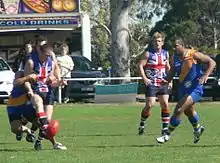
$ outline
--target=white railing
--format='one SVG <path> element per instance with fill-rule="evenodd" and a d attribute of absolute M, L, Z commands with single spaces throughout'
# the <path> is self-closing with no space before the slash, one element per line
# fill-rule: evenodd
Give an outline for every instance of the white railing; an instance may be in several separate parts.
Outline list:
<path fill-rule="evenodd" d="M 103 78 L 72 78 L 66 79 L 64 80 L 71 81 L 87 81 L 85 80 L 90 81 L 104 81 L 119 80 L 123 80 L 127 79 L 134 80 L 139 80 L 143 78 L 140 77 L 107 77 Z M 60 105 L 62 102 L 62 98 L 61 93 L 62 95 L 61 91 L 62 89 L 63 88 L 59 87 L 58 92 L 58 101 Z"/>
<path fill-rule="evenodd" d="M 143 78 L 141 77 L 107 77 L 103 78 L 72 78 L 66 79 L 64 80 L 71 81 L 87 81 L 85 80 L 92 81 L 104 81 L 119 80 L 123 80 L 127 79 L 134 80 L 140 80 Z M 58 93 L 58 101 L 60 105 L 62 103 L 62 99 L 61 92 L 62 88 L 60 87 L 59 86 Z M 208 79 L 216 79 L 216 77 L 208 77 Z M 179 77 L 175 77 L 172 79 L 179 79 Z"/>

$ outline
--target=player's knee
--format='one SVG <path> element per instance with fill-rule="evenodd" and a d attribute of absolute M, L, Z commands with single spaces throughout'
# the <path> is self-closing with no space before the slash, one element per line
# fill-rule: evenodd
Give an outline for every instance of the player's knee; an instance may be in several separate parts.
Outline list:
<path fill-rule="evenodd" d="M 161 105 L 162 108 L 167 109 L 168 109 L 169 105 L 168 106 L 168 102 L 162 102 Z"/>
<path fill-rule="evenodd" d="M 155 106 L 155 102 L 149 102 L 145 104 L 145 109 L 148 110 Z"/>
<path fill-rule="evenodd" d="M 35 105 L 37 107 L 43 107 L 43 101 L 41 97 L 37 95 L 33 95 L 31 100 L 34 106 Z"/>
<path fill-rule="evenodd" d="M 182 108 L 177 106 L 175 109 L 174 114 L 176 116 L 180 116 L 182 113 Z"/>
<path fill-rule="evenodd" d="M 22 131 L 22 124 L 16 121 L 12 121 L 14 122 L 11 122 L 11 132 L 15 134 L 23 132 Z"/>
<path fill-rule="evenodd" d="M 186 110 L 185 109 L 184 113 L 186 116 L 191 117 L 194 115 L 194 110 L 190 109 Z"/>

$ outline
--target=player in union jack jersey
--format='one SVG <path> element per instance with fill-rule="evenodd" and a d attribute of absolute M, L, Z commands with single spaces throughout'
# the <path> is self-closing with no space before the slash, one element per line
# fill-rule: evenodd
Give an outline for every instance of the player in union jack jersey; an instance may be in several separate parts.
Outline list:
<path fill-rule="evenodd" d="M 168 85 L 161 85 L 161 81 L 166 77 L 166 75 L 170 68 L 169 61 L 169 55 L 167 51 L 161 48 L 164 44 L 164 37 L 162 33 L 156 32 L 154 34 L 152 39 L 153 43 L 153 49 L 146 52 L 144 57 L 141 60 L 139 64 L 139 69 L 143 80 L 146 86 L 146 90 L 145 94 L 146 98 L 146 103 L 141 113 L 141 118 L 140 125 L 138 129 L 139 131 L 139 135 L 143 135 L 146 121 L 150 114 L 150 109 L 155 106 L 156 96 L 158 99 L 161 107 L 162 129 L 162 134 L 165 133 L 168 128 L 169 118 L 170 120 L 170 115 L 168 105 L 169 94 L 168 93 Z"/>
<path fill-rule="evenodd" d="M 52 87 L 54 86 L 58 86 L 60 84 L 56 77 L 55 76 L 55 64 L 52 58 L 53 52 L 53 50 L 51 46 L 47 44 L 45 44 L 40 47 L 40 51 L 36 51 L 31 54 L 30 53 L 30 58 L 26 63 L 24 72 L 26 76 L 27 75 L 32 73 L 36 73 L 38 75 L 38 79 L 37 81 L 32 83 L 33 92 L 28 92 L 31 97 L 31 101 L 34 106 L 35 106 L 38 120 L 40 124 L 40 128 L 39 137 L 35 144 L 35 149 L 37 150 L 41 150 L 41 140 L 46 137 L 46 131 L 48 124 L 52 117 L 54 99 L 54 95 Z M 60 143 L 56 142 L 55 139 L 50 140 L 53 144 L 55 149 L 61 149 L 65 150 L 66 148 L 65 146 Z M 28 87 L 27 83 L 25 83 L 27 88 Z"/>

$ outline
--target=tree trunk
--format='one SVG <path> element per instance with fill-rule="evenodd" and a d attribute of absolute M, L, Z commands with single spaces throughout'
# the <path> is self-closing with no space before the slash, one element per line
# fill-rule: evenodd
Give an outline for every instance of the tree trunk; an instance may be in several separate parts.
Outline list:
<path fill-rule="evenodd" d="M 115 77 L 130 77 L 130 48 L 129 50 L 130 35 L 128 27 L 129 19 L 129 11 L 131 7 L 133 0 L 112 0 L 110 1 L 111 11 L 111 24 L 112 38 L 111 36 L 112 41 L 110 55 L 110 59 L 112 67 L 112 76 Z M 122 83 L 129 82 L 129 78 L 125 80 L 117 81 L 117 83 Z"/>

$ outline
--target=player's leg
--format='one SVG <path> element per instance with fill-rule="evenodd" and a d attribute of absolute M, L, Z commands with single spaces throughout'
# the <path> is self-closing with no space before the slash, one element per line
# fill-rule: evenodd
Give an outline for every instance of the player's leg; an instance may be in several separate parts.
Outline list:
<path fill-rule="evenodd" d="M 49 99 L 49 102 L 46 104 L 49 104 L 44 106 L 46 114 L 47 114 L 48 120 L 50 122 L 51 122 L 54 108 L 53 104 L 52 99 Z M 65 146 L 62 144 L 56 141 L 55 137 L 51 137 L 53 138 L 49 139 L 53 145 L 53 148 L 56 149 L 65 150 L 67 149 L 66 146 Z"/>
<path fill-rule="evenodd" d="M 170 119 L 170 123 L 169 124 L 167 133 L 165 135 L 158 138 L 157 137 L 157 142 L 159 143 L 163 143 L 167 142 L 170 138 L 171 137 L 171 133 L 177 128 L 175 127 L 178 127 L 181 121 L 181 116 L 184 112 L 186 110 L 190 108 L 191 108 L 194 103 L 192 97 L 190 95 L 186 94 L 186 96 L 185 94 L 177 104 L 175 108 L 174 112 Z"/>
<path fill-rule="evenodd" d="M 47 116 L 44 110 L 43 99 L 42 97 L 37 94 L 34 94 L 31 99 L 31 101 L 34 107 L 35 107 L 37 118 L 38 119 L 40 124 L 40 128 L 43 129 L 47 128 L 49 122 L 48 121 Z"/>
<path fill-rule="evenodd" d="M 168 130 L 168 126 L 170 119 L 169 101 L 168 86 L 164 85 L 166 86 L 162 86 L 160 89 L 159 95 L 158 96 L 158 100 L 160 104 L 161 108 L 161 114 L 162 126 L 162 130 L 161 134 L 163 135 Z"/>
<path fill-rule="evenodd" d="M 146 97 L 146 102 L 144 107 L 141 112 L 141 117 L 140 124 L 138 129 L 139 131 L 139 135 L 143 135 L 144 133 L 145 125 L 146 121 L 148 118 L 149 117 L 151 108 L 153 108 L 155 104 L 156 98 L 156 88 L 153 86 L 148 86 L 146 89 L 145 95 Z"/>
<path fill-rule="evenodd" d="M 11 129 L 11 130 L 15 135 L 16 133 L 16 138 L 19 142 L 21 140 L 23 136 L 23 132 L 29 133 L 30 131 L 27 127 L 23 125 L 21 120 L 22 118 L 22 116 L 23 106 L 7 106 L 7 112 L 8 116 Z"/>
<path fill-rule="evenodd" d="M 16 139 L 19 141 L 22 139 L 23 133 L 30 133 L 30 129 L 27 127 L 22 125 L 22 121 L 20 120 L 12 120 L 10 123 L 12 134 L 13 132 L 16 136 Z"/>
<path fill-rule="evenodd" d="M 25 113 L 24 111 L 23 116 L 29 121 L 27 122 L 31 122 L 32 123 L 31 132 L 32 133 L 28 133 L 26 136 L 26 141 L 32 143 L 34 143 L 35 139 L 35 136 L 33 130 L 33 128 L 35 132 L 39 127 L 40 126 L 38 122 L 37 123 L 36 115 L 36 111 L 33 106 L 32 104 L 27 104 L 25 107 Z"/>
<path fill-rule="evenodd" d="M 186 112 L 184 112 L 192 126 L 194 130 L 193 134 L 194 136 L 194 143 L 198 143 L 198 142 L 200 139 L 200 137 L 204 131 L 204 127 L 199 123 L 199 116 L 197 112 L 195 111 L 194 106 L 193 104 L 191 107 L 186 110 L 184 111 Z M 190 95 L 192 98 L 195 104 L 201 97 L 201 94 L 197 92 L 192 92 Z"/>
<path fill-rule="evenodd" d="M 40 127 L 38 139 L 36 141 L 34 146 L 35 150 L 42 150 L 41 141 L 44 139 L 42 138 L 47 138 L 46 131 L 47 127 L 49 123 L 47 117 L 47 116 L 44 110 L 43 98 L 37 94 L 35 94 L 31 97 L 31 101 L 34 107 L 35 107 L 37 120 L 39 121 Z"/>

